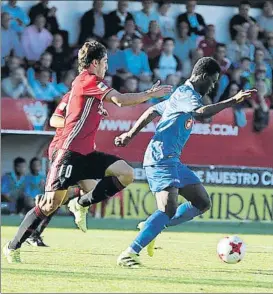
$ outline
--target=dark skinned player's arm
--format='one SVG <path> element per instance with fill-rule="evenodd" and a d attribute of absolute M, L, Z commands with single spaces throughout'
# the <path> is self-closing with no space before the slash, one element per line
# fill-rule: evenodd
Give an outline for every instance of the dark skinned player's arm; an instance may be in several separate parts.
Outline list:
<path fill-rule="evenodd" d="M 50 119 L 49 123 L 51 127 L 58 128 L 62 128 L 64 127 L 65 119 L 63 117 L 53 114 Z"/>
<path fill-rule="evenodd" d="M 241 91 L 239 93 L 232 97 L 224 101 L 217 103 L 204 106 L 199 108 L 192 112 L 192 114 L 196 120 L 202 120 L 211 117 L 225 109 L 233 106 L 245 100 L 246 99 L 251 97 L 252 93 L 256 92 L 257 90 L 255 89 L 251 89 L 253 90 Z"/>
<path fill-rule="evenodd" d="M 154 107 L 150 107 L 141 115 L 135 123 L 133 127 L 128 131 L 128 135 L 132 138 L 134 137 L 145 127 L 152 121 L 157 117 L 160 116 L 160 115 Z"/>

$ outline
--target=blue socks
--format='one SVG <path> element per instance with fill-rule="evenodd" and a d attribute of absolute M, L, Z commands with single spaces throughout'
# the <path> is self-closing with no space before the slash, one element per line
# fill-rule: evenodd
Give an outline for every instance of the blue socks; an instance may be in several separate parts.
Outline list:
<path fill-rule="evenodd" d="M 202 212 L 191 204 L 191 202 L 186 202 L 182 204 L 177 208 L 176 213 L 172 219 L 170 221 L 167 226 L 175 226 L 182 223 L 186 222 L 201 214 L 202 214 Z"/>
<path fill-rule="evenodd" d="M 161 211 L 158 210 L 152 214 L 145 222 L 145 226 L 142 231 L 141 231 L 133 242 L 130 247 L 134 250 L 134 252 L 138 253 L 152 241 L 165 227 L 170 221 L 170 219 L 167 214 Z"/>
<path fill-rule="evenodd" d="M 185 202 L 178 207 L 174 216 L 171 221 L 167 214 L 163 212 L 158 210 L 151 215 L 146 221 L 143 229 L 138 235 L 129 248 L 133 250 L 136 253 L 138 253 L 152 241 L 165 227 L 174 226 L 188 221 L 203 213 L 191 204 L 191 202 Z"/>

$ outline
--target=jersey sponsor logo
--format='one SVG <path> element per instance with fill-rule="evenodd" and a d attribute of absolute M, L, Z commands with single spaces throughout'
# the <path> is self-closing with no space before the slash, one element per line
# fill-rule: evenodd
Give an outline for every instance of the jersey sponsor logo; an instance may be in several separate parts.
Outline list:
<path fill-rule="evenodd" d="M 105 91 L 109 88 L 102 82 L 101 82 L 96 86 L 102 91 Z"/>
<path fill-rule="evenodd" d="M 185 127 L 187 130 L 192 128 L 193 123 L 193 119 L 191 118 L 189 119 L 185 122 Z"/>

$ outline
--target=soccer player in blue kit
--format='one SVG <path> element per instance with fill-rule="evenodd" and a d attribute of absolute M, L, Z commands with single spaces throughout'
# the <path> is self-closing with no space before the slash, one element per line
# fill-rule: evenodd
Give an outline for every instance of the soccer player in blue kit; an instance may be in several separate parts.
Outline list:
<path fill-rule="evenodd" d="M 227 108 L 235 105 L 250 97 L 255 90 L 241 91 L 233 97 L 219 103 L 203 106 L 202 101 L 202 97 L 212 89 L 218 80 L 221 70 L 217 61 L 210 57 L 204 57 L 199 60 L 194 67 L 190 78 L 181 86 L 176 89 L 169 99 L 149 108 L 142 115 L 130 131 L 121 135 L 115 139 L 116 146 L 126 146 L 137 133 L 157 116 L 162 116 L 158 124 L 155 133 L 146 150 L 144 158 L 144 166 L 150 189 L 155 195 L 158 209 L 146 220 L 142 229 L 133 242 L 125 251 L 121 253 L 117 260 L 117 264 L 123 267 L 132 268 L 137 268 L 141 266 L 139 259 L 139 255 L 140 251 L 153 241 L 156 237 L 165 227 L 177 225 L 188 221 L 210 209 L 211 204 L 209 196 L 199 179 L 187 166 L 180 162 L 181 152 L 189 138 L 194 120 L 201 120 L 212 116 Z M 177 203 L 179 194 L 183 196 L 187 201 L 179 206 Z"/>

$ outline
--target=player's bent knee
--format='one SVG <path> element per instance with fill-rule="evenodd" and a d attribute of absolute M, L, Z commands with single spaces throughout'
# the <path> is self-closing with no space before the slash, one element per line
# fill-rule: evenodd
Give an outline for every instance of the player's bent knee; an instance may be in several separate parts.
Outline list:
<path fill-rule="evenodd" d="M 128 165 L 126 166 L 128 167 L 126 167 L 122 176 L 123 178 L 123 185 L 127 186 L 133 182 L 134 180 L 134 169 Z"/>

